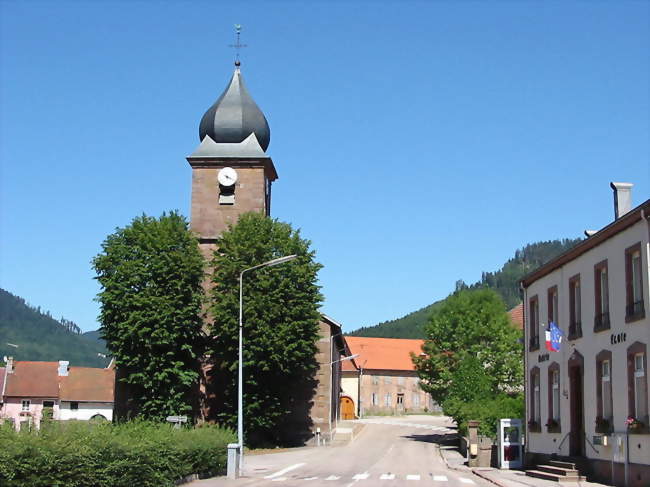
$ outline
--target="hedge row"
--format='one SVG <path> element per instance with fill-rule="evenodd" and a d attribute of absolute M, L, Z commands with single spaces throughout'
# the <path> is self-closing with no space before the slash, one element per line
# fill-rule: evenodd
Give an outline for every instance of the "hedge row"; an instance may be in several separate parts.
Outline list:
<path fill-rule="evenodd" d="M 170 425 L 135 421 L 122 424 L 89 424 L 85 422 L 53 422 L 39 432 L 15 432 L 6 424 L 0 428 L 0 485 L 10 487 L 130 487 L 136 486 L 151 487 L 173 486 L 177 480 L 195 473 L 204 476 L 216 475 L 226 469 L 226 444 L 235 441 L 235 435 L 229 430 L 213 426 L 173 429 Z"/>
<path fill-rule="evenodd" d="M 487 398 L 470 402 L 465 402 L 456 398 L 450 398 L 443 403 L 443 410 L 444 414 L 452 417 L 458 426 L 459 433 L 464 436 L 468 434 L 467 424 L 469 420 L 476 420 L 480 421 L 478 433 L 496 440 L 499 419 L 504 418 L 523 418 L 525 409 L 523 396 L 519 395 L 514 397 L 502 394 L 492 398 Z"/>

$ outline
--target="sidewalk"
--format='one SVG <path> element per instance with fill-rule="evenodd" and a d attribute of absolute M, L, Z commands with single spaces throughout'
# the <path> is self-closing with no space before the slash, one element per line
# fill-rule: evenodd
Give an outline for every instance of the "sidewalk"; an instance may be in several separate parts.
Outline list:
<path fill-rule="evenodd" d="M 608 487 L 603 484 L 585 481 L 575 482 L 557 482 L 526 476 L 525 472 L 521 470 L 502 470 L 494 468 L 484 467 L 477 467 L 471 468 L 465 465 L 465 458 L 458 452 L 457 448 L 452 446 L 440 445 L 439 452 L 447 467 L 453 470 L 462 471 L 468 473 L 472 473 L 500 487 L 553 487 L 564 486 L 587 487 Z"/>

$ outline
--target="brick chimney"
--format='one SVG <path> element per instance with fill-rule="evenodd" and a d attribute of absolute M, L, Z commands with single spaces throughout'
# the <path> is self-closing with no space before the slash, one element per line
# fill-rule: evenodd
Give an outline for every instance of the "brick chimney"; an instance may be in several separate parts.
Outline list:
<path fill-rule="evenodd" d="M 69 365 L 69 361 L 59 361 L 58 371 L 58 375 L 59 377 L 68 376 Z"/>
<path fill-rule="evenodd" d="M 615 219 L 618 219 L 627 213 L 632 209 L 632 196 L 631 192 L 633 185 L 632 183 L 615 182 L 611 182 L 610 185 L 613 190 L 614 196 L 614 201 Z"/>

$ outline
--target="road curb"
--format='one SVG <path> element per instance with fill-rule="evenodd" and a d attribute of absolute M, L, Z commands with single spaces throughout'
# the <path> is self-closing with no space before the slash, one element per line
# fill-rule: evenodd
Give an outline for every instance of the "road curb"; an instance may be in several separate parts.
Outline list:
<path fill-rule="evenodd" d="M 510 487 L 506 484 L 501 483 L 494 479 L 488 477 L 480 473 L 475 469 L 473 469 L 464 465 L 458 466 L 450 464 L 446 457 L 442 452 L 442 449 L 439 444 L 436 444 L 440 456 L 445 464 L 447 468 L 456 471 L 468 472 L 492 483 L 500 487 Z"/>

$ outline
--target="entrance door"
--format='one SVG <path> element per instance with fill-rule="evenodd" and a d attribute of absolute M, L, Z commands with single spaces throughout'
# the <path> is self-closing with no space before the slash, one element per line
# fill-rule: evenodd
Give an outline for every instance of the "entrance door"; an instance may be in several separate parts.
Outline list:
<path fill-rule="evenodd" d="M 355 419 L 355 412 L 354 403 L 352 399 L 346 396 L 342 396 L 340 399 L 340 403 L 341 417 L 344 420 L 351 420 Z"/>
<path fill-rule="evenodd" d="M 584 456 L 584 413 L 583 390 L 583 367 L 582 363 L 569 366 L 570 396 L 571 411 L 570 416 L 571 421 L 570 442 L 570 456 Z"/>

